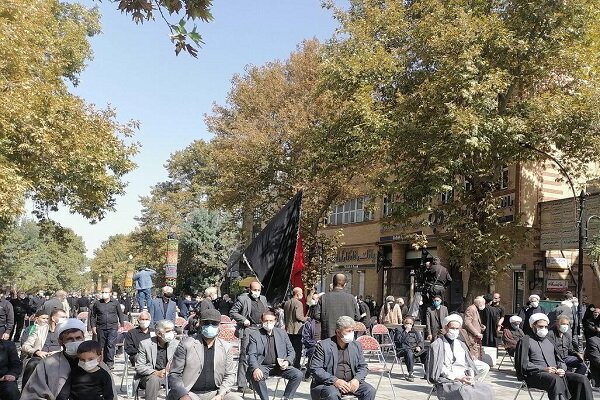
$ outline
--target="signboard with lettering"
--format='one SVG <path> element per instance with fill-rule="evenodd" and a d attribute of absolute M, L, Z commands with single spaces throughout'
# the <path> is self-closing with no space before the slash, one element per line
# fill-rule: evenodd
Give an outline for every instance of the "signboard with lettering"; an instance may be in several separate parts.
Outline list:
<path fill-rule="evenodd" d="M 336 264 L 341 265 L 355 265 L 376 264 L 377 258 L 377 247 L 350 247 L 339 249 L 336 260 Z"/>
<path fill-rule="evenodd" d="M 578 208 L 577 199 L 571 198 L 564 199 L 540 203 L 541 212 L 540 225 L 540 250 L 559 250 L 578 249 L 577 206 Z M 588 217 L 592 215 L 600 215 L 600 193 L 595 193 L 586 197 L 583 219 L 584 226 L 587 221 Z M 596 217 L 590 221 L 589 228 L 589 239 L 600 234 L 600 222 Z"/>
<path fill-rule="evenodd" d="M 551 269 L 562 269 L 560 270 L 568 269 L 569 265 L 569 261 L 565 258 L 559 257 L 546 257 L 546 268 Z"/>
<path fill-rule="evenodd" d="M 568 289 L 568 281 L 566 280 L 554 280 L 548 279 L 546 283 L 546 292 L 562 293 L 566 292 Z"/>

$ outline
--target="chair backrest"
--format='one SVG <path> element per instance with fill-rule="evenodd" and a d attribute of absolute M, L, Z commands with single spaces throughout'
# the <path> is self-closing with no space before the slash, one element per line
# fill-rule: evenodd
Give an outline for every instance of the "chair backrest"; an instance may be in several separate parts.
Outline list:
<path fill-rule="evenodd" d="M 175 326 L 182 327 L 182 328 L 186 326 L 188 322 L 183 317 L 177 316 L 175 320 Z"/>
<path fill-rule="evenodd" d="M 88 319 L 88 312 L 80 312 L 79 314 L 78 312 L 77 319 L 78 319 L 83 321 Z M 33 320 L 32 318 L 31 320 Z"/>
<path fill-rule="evenodd" d="M 229 342 L 238 342 L 239 340 L 235 335 L 235 329 L 231 327 L 227 327 L 223 325 L 222 324 L 219 330 L 218 337 L 222 340 Z"/>
<path fill-rule="evenodd" d="M 356 322 L 354 328 L 355 332 L 360 332 L 358 333 L 366 332 L 367 329 L 365 325 L 361 322 Z"/>
<path fill-rule="evenodd" d="M 379 352 L 382 350 L 381 349 L 380 345 L 376 339 L 371 336 L 364 335 L 357 338 L 356 341 L 361 344 L 363 351 L 368 352 Z"/>
<path fill-rule="evenodd" d="M 122 333 L 127 332 L 135 327 L 131 322 L 127 321 L 126 320 L 123 324 L 123 325 L 118 331 Z"/>
<path fill-rule="evenodd" d="M 229 316 L 225 315 L 221 315 L 221 319 L 220 322 L 223 323 L 231 323 L 232 321 L 232 320 Z"/>
<path fill-rule="evenodd" d="M 389 331 L 387 327 L 385 325 L 381 324 L 376 324 L 372 327 L 371 332 L 371 334 L 374 335 L 389 335 Z"/>

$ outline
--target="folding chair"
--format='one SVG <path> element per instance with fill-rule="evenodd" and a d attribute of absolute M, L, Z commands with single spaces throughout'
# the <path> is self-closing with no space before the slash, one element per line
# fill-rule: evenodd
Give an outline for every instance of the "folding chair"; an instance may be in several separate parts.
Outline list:
<path fill-rule="evenodd" d="M 546 394 L 546 392 L 541 390 L 536 389 L 530 389 L 527 385 L 525 381 L 521 381 L 521 383 L 516 394 L 514 398 L 514 400 L 516 400 L 521 390 L 526 389 L 529 395 L 530 399 L 530 400 L 534 400 L 533 396 L 531 391 L 534 390 L 539 392 L 541 391 L 542 393 L 541 398 L 540 396 L 539 400 L 542 400 Z"/>
<path fill-rule="evenodd" d="M 367 329 L 365 325 L 361 322 L 356 322 L 354 327 L 355 337 L 358 337 L 367 334 Z"/>
<path fill-rule="evenodd" d="M 229 316 L 225 315 L 221 315 L 221 321 L 219 322 L 224 323 L 232 323 L 232 319 Z"/>
<path fill-rule="evenodd" d="M 271 380 L 277 379 L 275 389 L 272 400 L 275 400 L 276 398 L 277 393 L 278 389 L 281 379 L 285 379 L 283 377 L 279 376 L 271 376 L 266 379 L 266 381 L 268 385 L 268 381 Z M 256 393 L 253 386 L 251 386 L 251 387 L 253 391 L 253 395 L 255 400 L 257 399 Z M 245 393 L 243 393 L 242 398 L 245 399 Z"/>
<path fill-rule="evenodd" d="M 403 375 L 406 375 L 403 365 L 402 361 L 397 356 L 396 348 L 392 337 L 390 334 L 389 330 L 385 325 L 381 324 L 376 324 L 371 328 L 371 333 L 372 337 L 376 338 L 380 338 L 378 341 L 382 350 L 382 355 L 384 351 L 392 351 L 394 363 L 391 364 L 390 371 L 394 366 L 395 364 L 399 364 Z M 385 364 L 385 358 L 384 360 L 384 366 Z"/>
<path fill-rule="evenodd" d="M 514 360 L 512 356 L 506 351 L 501 360 L 498 366 L 498 370 L 500 370 L 503 363 L 506 357 L 507 356 L 508 356 L 511 362 L 511 366 L 514 366 Z"/>
<path fill-rule="evenodd" d="M 379 363 L 371 364 L 368 363 L 368 372 L 378 374 L 380 375 L 377 385 L 376 392 L 378 389 L 384 374 L 387 374 L 392 391 L 393 397 L 395 400 L 395 393 L 393 384 L 391 378 L 391 368 L 386 367 L 386 362 L 379 342 L 374 337 L 366 335 L 358 337 L 356 341 L 362 346 L 363 351 L 366 356 L 373 356 L 377 357 Z"/>

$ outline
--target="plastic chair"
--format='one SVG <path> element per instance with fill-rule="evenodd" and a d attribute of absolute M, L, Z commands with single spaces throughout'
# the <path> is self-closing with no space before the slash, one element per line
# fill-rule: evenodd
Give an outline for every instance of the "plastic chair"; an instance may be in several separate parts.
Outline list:
<path fill-rule="evenodd" d="M 361 322 L 356 322 L 354 327 L 355 335 L 356 337 L 361 336 L 367 334 L 367 327 Z"/>
<path fill-rule="evenodd" d="M 514 400 L 516 400 L 521 390 L 526 389 L 529 395 L 530 399 L 530 400 L 534 400 L 531 390 L 527 385 L 525 381 L 521 381 L 521 385 L 520 385 L 516 394 L 514 398 Z M 542 393 L 541 398 L 540 396 L 539 400 L 542 400 L 546 394 L 546 392 L 541 390 L 536 389 L 532 389 L 539 392 L 541 391 Z"/>
<path fill-rule="evenodd" d="M 221 321 L 219 322 L 224 323 L 232 323 L 232 319 L 229 316 L 225 315 L 221 315 Z"/>
<path fill-rule="evenodd" d="M 377 324 L 372 327 L 371 331 L 371 335 L 375 338 L 381 337 L 379 341 L 382 351 L 382 352 L 391 350 L 393 354 L 393 358 L 394 362 L 390 368 L 392 370 L 395 364 L 399 364 L 403 375 L 406 375 L 403 365 L 402 361 L 397 357 L 397 353 L 395 345 L 392 337 L 390 334 L 389 330 L 385 325 L 381 324 Z M 387 337 L 387 342 L 385 341 Z"/>
<path fill-rule="evenodd" d="M 394 399 L 395 399 L 395 393 L 393 384 L 391 378 L 391 368 L 386 367 L 385 359 L 379 342 L 374 337 L 366 335 L 358 337 L 356 341 L 361 345 L 365 355 L 375 355 L 380 362 L 373 364 L 368 364 L 368 369 L 369 373 L 379 374 L 380 376 L 377 384 L 376 391 L 378 390 L 380 384 L 384 374 L 387 374 Z"/>
<path fill-rule="evenodd" d="M 187 325 L 188 321 L 182 317 L 178 316 L 175 320 L 174 325 L 178 327 L 183 328 Z"/>

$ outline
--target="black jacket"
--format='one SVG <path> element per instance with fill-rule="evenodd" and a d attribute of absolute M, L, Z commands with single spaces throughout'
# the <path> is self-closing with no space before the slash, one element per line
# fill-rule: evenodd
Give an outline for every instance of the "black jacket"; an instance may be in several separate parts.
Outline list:
<path fill-rule="evenodd" d="M 130 330 L 124 334 L 124 350 L 127 354 L 131 356 L 135 356 L 138 352 L 139 348 L 139 343 L 143 340 L 150 338 L 150 331 L 143 333 L 139 327 Z"/>
<path fill-rule="evenodd" d="M 98 329 L 118 329 L 119 325 L 125 322 L 125 318 L 118 301 L 114 299 L 110 299 L 107 303 L 102 300 L 95 301 L 92 307 L 92 316 L 90 319 L 91 327 L 95 327 Z"/>
<path fill-rule="evenodd" d="M 13 311 L 15 315 L 18 315 L 23 316 L 27 314 L 31 316 L 32 312 L 30 304 L 30 300 L 27 298 L 22 299 L 18 298 L 15 298 L 10 301 L 13 307 Z"/>
<path fill-rule="evenodd" d="M 0 301 L 0 327 L 4 327 L 5 331 L 9 332 L 13 329 L 14 325 L 14 313 L 12 304 L 6 299 L 2 298 Z"/>
<path fill-rule="evenodd" d="M 519 381 L 523 381 L 528 377 L 540 372 L 539 368 L 533 369 L 528 368 L 529 360 L 529 350 L 530 338 L 527 334 L 518 342 L 515 354 L 515 365 L 516 375 Z M 554 352 L 555 357 L 558 364 L 557 367 L 566 370 L 567 367 L 563 360 L 560 356 L 555 349 Z"/>
<path fill-rule="evenodd" d="M 0 377 L 8 374 L 13 376 L 18 379 L 21 373 L 22 369 L 22 363 L 18 355 L 16 347 L 14 343 L 10 341 L 6 340 L 0 340 Z"/>

